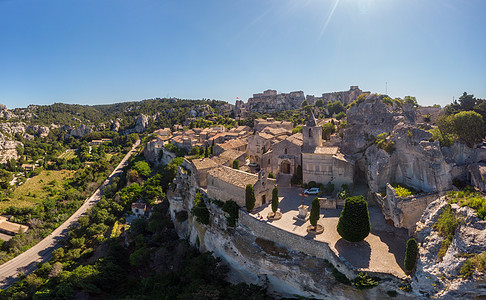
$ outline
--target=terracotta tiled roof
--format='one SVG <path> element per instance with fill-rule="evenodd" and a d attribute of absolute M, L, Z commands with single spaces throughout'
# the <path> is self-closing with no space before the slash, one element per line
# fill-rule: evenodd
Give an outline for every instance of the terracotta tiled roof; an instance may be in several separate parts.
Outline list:
<path fill-rule="evenodd" d="M 204 158 L 202 159 L 196 159 L 192 160 L 192 162 L 197 170 L 205 169 L 210 168 L 216 167 L 219 165 L 212 159 L 208 158 Z"/>
<path fill-rule="evenodd" d="M 223 167 L 216 168 L 209 171 L 208 174 L 223 181 L 228 183 L 239 187 L 245 189 L 247 184 L 251 184 L 254 185 L 258 180 L 258 175 L 256 175 L 238 170 L 223 166 Z"/>

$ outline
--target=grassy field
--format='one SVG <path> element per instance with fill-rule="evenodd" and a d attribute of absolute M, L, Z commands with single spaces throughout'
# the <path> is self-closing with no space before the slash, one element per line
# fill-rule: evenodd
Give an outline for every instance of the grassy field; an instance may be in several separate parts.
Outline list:
<path fill-rule="evenodd" d="M 76 151 L 68 150 L 67 151 L 60 155 L 58 158 L 60 158 L 64 159 L 69 160 L 76 157 L 77 156 L 75 152 Z"/>
<path fill-rule="evenodd" d="M 23 184 L 15 189 L 11 196 L 3 201 L 0 201 L 0 211 L 10 206 L 21 207 L 31 206 L 39 203 L 48 196 L 52 196 L 58 191 L 62 190 L 64 181 L 73 176 L 75 171 L 68 170 L 54 171 L 50 170 L 48 171 L 44 170 L 38 175 L 28 180 Z"/>

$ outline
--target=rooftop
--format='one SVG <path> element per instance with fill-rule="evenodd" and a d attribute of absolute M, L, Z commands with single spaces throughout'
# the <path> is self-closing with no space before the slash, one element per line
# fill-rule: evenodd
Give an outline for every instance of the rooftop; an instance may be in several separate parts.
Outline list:
<path fill-rule="evenodd" d="M 234 169 L 225 166 L 221 166 L 223 167 L 216 168 L 209 171 L 208 174 L 223 181 L 228 183 L 239 187 L 245 189 L 247 184 L 251 184 L 254 185 L 258 180 L 258 175 L 256 175 L 238 170 Z"/>
<path fill-rule="evenodd" d="M 315 151 L 313 152 L 316 154 L 321 154 L 334 155 L 338 153 L 338 147 L 317 147 Z"/>
<path fill-rule="evenodd" d="M 210 168 L 214 168 L 218 166 L 218 163 L 213 160 L 214 159 L 208 158 L 203 158 L 201 159 L 196 159 L 192 160 L 192 162 L 197 170 L 205 169 Z"/>

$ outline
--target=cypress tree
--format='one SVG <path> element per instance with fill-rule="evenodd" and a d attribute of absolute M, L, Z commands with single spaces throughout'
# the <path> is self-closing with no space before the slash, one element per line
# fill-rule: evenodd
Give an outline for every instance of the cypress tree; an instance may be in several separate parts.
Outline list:
<path fill-rule="evenodd" d="M 415 267 L 417 259 L 418 249 L 418 245 L 415 239 L 412 238 L 407 241 L 407 243 L 405 257 L 404 264 L 406 271 L 410 271 Z"/>
<path fill-rule="evenodd" d="M 363 196 L 353 196 L 355 197 L 350 197 L 345 200 L 345 204 L 337 225 L 337 230 L 341 237 L 346 240 L 352 242 L 358 242 L 363 240 L 369 235 L 370 229 L 370 225 L 368 209 L 367 204 Z"/>
<path fill-rule="evenodd" d="M 315 197 L 312 202 L 311 207 L 310 218 L 309 216 L 310 224 L 315 227 L 316 227 L 319 219 L 320 213 L 320 203 L 318 198 L 316 197 Z"/>
<path fill-rule="evenodd" d="M 252 211 L 255 205 L 256 200 L 255 197 L 253 185 L 249 184 L 246 187 L 246 192 L 245 197 L 246 207 L 247 211 Z"/>
<path fill-rule="evenodd" d="M 271 207 L 274 214 L 277 212 L 279 204 L 278 194 L 278 190 L 277 186 L 275 186 L 272 192 L 272 200 Z"/>

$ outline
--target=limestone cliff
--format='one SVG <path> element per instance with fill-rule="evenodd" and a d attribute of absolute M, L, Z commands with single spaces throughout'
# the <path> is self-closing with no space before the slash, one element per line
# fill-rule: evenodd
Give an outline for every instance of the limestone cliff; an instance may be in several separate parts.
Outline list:
<path fill-rule="evenodd" d="M 429 205 L 417 225 L 417 240 L 420 246 L 419 257 L 412 285 L 415 291 L 425 296 L 448 299 L 477 299 L 486 297 L 486 286 L 483 273 L 474 272 L 472 279 L 462 277 L 460 271 L 468 256 L 486 251 L 486 222 L 478 218 L 475 211 L 468 207 L 461 207 L 455 204 L 450 205 L 455 215 L 463 220 L 457 229 L 450 245 L 441 262 L 437 262 L 438 253 L 442 243 L 443 239 L 433 227 L 441 215 L 444 208 L 447 204 L 446 197 L 441 197 Z"/>
<path fill-rule="evenodd" d="M 431 141 L 431 134 L 417 127 L 415 123 L 415 115 L 412 108 L 406 105 L 401 106 L 388 106 L 382 102 L 380 96 L 370 94 L 364 102 L 350 108 L 347 114 L 347 123 L 341 150 L 355 159 L 372 192 L 377 192 L 385 188 L 386 183 L 391 182 L 402 183 L 426 192 L 447 190 L 452 188 L 451 166 L 445 159 L 438 142 Z M 383 133 L 387 134 L 386 142 L 395 144 L 386 151 L 379 148 L 376 139 L 378 135 Z"/>
<path fill-rule="evenodd" d="M 178 170 L 176 178 L 167 194 L 170 204 L 170 212 L 179 236 L 186 239 L 202 251 L 211 251 L 230 267 L 230 274 L 228 279 L 233 282 L 244 282 L 263 285 L 277 297 L 285 296 L 290 297 L 315 297 L 321 299 L 373 299 L 388 298 L 387 292 L 397 291 L 398 295 L 397 299 L 407 299 L 414 296 L 404 293 L 396 287 L 402 282 L 391 276 L 385 276 L 377 287 L 367 290 L 359 290 L 349 285 L 343 284 L 337 281 L 335 267 L 349 278 L 354 278 L 357 274 L 348 268 L 346 264 L 333 254 L 326 258 L 326 252 L 315 246 L 318 242 L 312 239 L 306 239 L 287 232 L 274 232 L 280 230 L 273 226 L 268 225 L 250 216 L 245 212 L 240 211 L 238 221 L 235 228 L 228 226 L 227 214 L 215 203 L 209 199 L 205 200 L 210 216 L 210 225 L 201 225 L 191 213 L 195 194 L 198 190 L 193 170 L 189 164 L 184 163 Z M 292 245 L 295 247 L 287 247 L 283 244 L 270 240 L 270 237 Z M 203 195 L 205 190 L 200 190 Z"/>

